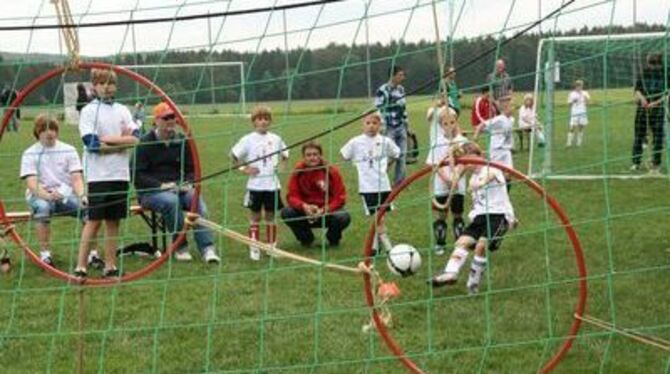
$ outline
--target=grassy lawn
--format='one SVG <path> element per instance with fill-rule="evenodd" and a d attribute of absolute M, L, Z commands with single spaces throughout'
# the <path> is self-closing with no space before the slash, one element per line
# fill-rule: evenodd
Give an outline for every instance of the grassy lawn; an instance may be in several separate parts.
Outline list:
<path fill-rule="evenodd" d="M 189 264 L 170 262 L 143 280 L 100 289 L 85 289 L 53 279 L 28 261 L 13 244 L 8 246 L 16 266 L 11 274 L 0 276 L 0 358 L 5 372 L 75 372 L 78 343 L 85 343 L 85 372 L 189 372 L 388 373 L 405 372 L 375 332 L 360 333 L 369 316 L 364 299 L 362 278 L 265 256 L 261 262 L 250 262 L 245 246 L 221 237 L 218 243 L 224 262 L 219 266 L 208 266 L 197 260 Z M 468 297 L 463 280 L 451 289 L 433 291 L 424 281 L 444 266 L 447 256 L 434 256 L 432 246 L 429 178 L 416 182 L 396 200 L 397 210 L 386 217 L 392 241 L 410 243 L 422 251 L 423 265 L 418 275 L 397 280 L 403 294 L 390 305 L 396 321 L 391 333 L 407 353 L 427 372 L 515 372 L 536 372 L 561 344 L 572 322 L 577 295 L 577 272 L 572 247 L 555 217 L 534 193 L 519 183 L 512 190 L 512 202 L 522 225 L 506 237 L 501 250 L 492 254 L 481 294 Z M 667 177 L 635 180 L 562 181 L 543 179 L 537 181 L 562 204 L 573 223 L 584 248 L 589 278 L 588 314 L 642 332 L 670 339 L 670 323 L 667 284 L 670 273 L 670 240 L 666 232 L 670 202 Z M 564 149 L 568 107 L 562 104 L 556 108 L 553 136 L 552 169 L 555 174 L 619 174 L 629 172 L 634 110 L 629 90 L 591 93 L 590 120 L 583 148 Z M 585 324 L 570 351 L 556 372 L 669 372 L 670 362 L 666 352 Z M 275 111 L 275 129 L 289 144 L 354 117 L 370 105 L 367 99 L 294 101 L 287 113 L 284 102 L 271 103 Z M 363 242 L 369 225 L 356 190 L 356 173 L 351 165 L 340 164 L 348 187 L 348 207 L 353 220 L 339 248 L 301 249 L 285 225 L 279 224 L 280 248 L 311 257 L 355 266 L 361 259 Z M 251 129 L 247 118 L 191 118 L 205 176 L 229 166 L 227 155 L 234 142 Z M 246 179 L 234 171 L 206 181 L 203 188 L 211 219 L 243 234 L 247 229 L 247 213 L 241 204 Z M 18 179 L 20 155 L 33 141 L 27 120 L 20 134 L 6 133 L 0 146 L 2 188 L 0 194 L 9 211 L 26 210 L 23 182 Z M 80 228 L 74 220 L 60 219 L 53 221 L 53 247 L 59 267 L 73 270 Z M 410 97 L 411 126 L 425 148 L 429 133 L 424 118 L 430 97 Z M 327 160 L 339 164 L 338 149 L 361 129 L 357 123 L 322 138 Z M 123 244 L 147 240 L 148 230 L 138 217 L 123 221 Z M 75 127 L 63 126 L 60 139 L 81 147 Z M 33 247 L 37 245 L 32 224 L 18 224 L 18 230 Z M 131 272 L 149 263 L 145 258 L 124 258 L 122 265 Z M 515 167 L 527 171 L 528 150 L 515 153 Z M 79 328 L 79 298 L 85 302 L 84 328 Z M 377 267 L 385 278 L 392 278 L 381 258 Z M 470 109 L 463 110 L 462 127 L 469 128 Z M 291 152 L 290 166 L 299 159 L 299 148 Z M 557 93 L 556 101 L 563 104 L 566 93 Z M 422 162 L 408 167 L 410 172 L 420 169 Z M 546 156 L 537 150 L 537 164 Z M 26 109 L 28 117 L 39 109 Z M 288 175 L 280 175 L 284 187 Z"/>

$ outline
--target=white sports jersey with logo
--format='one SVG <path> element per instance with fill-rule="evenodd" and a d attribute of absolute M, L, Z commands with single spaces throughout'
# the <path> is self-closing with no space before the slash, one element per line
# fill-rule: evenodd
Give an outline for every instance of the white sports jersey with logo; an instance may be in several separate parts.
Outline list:
<path fill-rule="evenodd" d="M 571 116 L 575 116 L 586 115 L 587 111 L 587 102 L 590 97 L 587 91 L 581 90 L 583 91 L 575 91 L 570 92 L 568 99 L 568 103 L 571 104 Z"/>
<path fill-rule="evenodd" d="M 25 178 L 29 176 L 36 176 L 39 184 L 48 191 L 72 191 L 71 173 L 76 172 L 81 172 L 82 168 L 79 156 L 75 148 L 70 145 L 57 140 L 53 147 L 45 147 L 39 142 L 34 144 L 23 153 L 21 160 L 20 177 Z M 31 198 L 30 192 L 26 190 L 26 197 Z"/>
<path fill-rule="evenodd" d="M 489 155 L 491 160 L 498 162 L 510 167 L 513 167 L 511 151 L 513 147 L 513 129 L 514 117 L 501 114 L 483 123 L 482 130 L 490 134 L 489 143 Z"/>
<path fill-rule="evenodd" d="M 138 130 L 137 124 L 133 121 L 131 113 L 124 105 L 117 103 L 103 103 L 95 99 L 81 109 L 79 125 L 80 136 L 95 135 L 99 138 L 105 136 L 121 136 L 124 131 L 131 131 Z M 91 152 L 87 150 L 84 153 L 84 171 L 87 182 L 116 181 L 130 181 L 130 175 L 129 166 L 131 149 L 125 151 L 105 154 Z"/>
<path fill-rule="evenodd" d="M 257 132 L 253 132 L 241 138 L 233 147 L 231 151 L 232 155 L 238 160 L 245 163 L 252 160 L 257 160 L 248 165 L 258 169 L 260 173 L 249 177 L 247 184 L 247 189 L 253 191 L 274 191 L 280 189 L 280 182 L 277 176 L 276 171 L 280 161 L 280 154 L 283 159 L 288 159 L 289 155 L 288 149 L 270 156 L 272 154 L 286 148 L 286 145 L 279 135 L 269 132 L 262 134 Z"/>
<path fill-rule="evenodd" d="M 385 192 L 391 190 L 391 186 L 389 180 L 387 172 L 389 158 L 396 159 L 400 156 L 400 150 L 396 144 L 389 138 L 378 134 L 373 137 L 362 134 L 351 139 L 341 148 L 340 153 L 344 159 L 352 161 L 355 165 L 358 171 L 359 193 Z"/>
<path fill-rule="evenodd" d="M 449 153 L 451 147 L 457 145 L 462 145 L 468 142 L 468 139 L 459 134 L 452 139 L 448 139 L 444 136 L 436 141 L 435 147 L 430 150 L 426 162 L 427 165 L 436 165 L 444 159 Z M 433 177 L 433 192 L 435 196 L 443 196 L 449 194 L 450 188 L 446 181 L 443 180 L 437 172 Z M 461 194 L 465 194 L 466 184 L 465 177 L 461 177 L 458 182 L 455 192 Z M 445 166 L 440 169 L 445 170 L 451 179 L 451 166 Z"/>
<path fill-rule="evenodd" d="M 488 214 L 504 214 L 508 223 L 512 224 L 515 219 L 514 211 L 510 201 L 507 189 L 505 178 L 501 170 L 492 167 L 484 166 L 472 175 L 469 182 L 472 193 L 472 198 L 473 202 L 472 209 L 469 214 L 469 218 L 472 222 L 476 216 Z M 482 182 L 486 179 L 490 172 L 494 178 L 486 184 L 482 186 Z M 480 188 L 472 188 L 476 185 L 480 185 Z"/>

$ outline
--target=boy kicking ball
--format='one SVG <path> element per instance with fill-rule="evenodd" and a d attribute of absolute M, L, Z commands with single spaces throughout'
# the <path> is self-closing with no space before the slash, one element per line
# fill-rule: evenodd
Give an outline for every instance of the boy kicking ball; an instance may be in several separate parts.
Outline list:
<path fill-rule="evenodd" d="M 463 168 L 472 174 L 469 180 L 469 186 L 472 196 L 473 204 L 469 216 L 471 222 L 456 242 L 455 248 L 442 273 L 437 275 L 430 281 L 433 287 L 439 287 L 456 283 L 461 269 L 465 263 L 469 254 L 469 250 L 474 247 L 474 256 L 471 263 L 471 268 L 467 283 L 469 293 L 474 294 L 478 292 L 482 276 L 486 270 L 487 262 L 486 249 L 492 252 L 498 250 L 506 232 L 517 224 L 506 186 L 506 179 L 501 171 L 487 165 L 468 165 Z M 471 143 L 464 146 L 465 154 L 483 157 L 481 150 L 475 145 Z"/>
<path fill-rule="evenodd" d="M 353 162 L 358 172 L 359 192 L 362 198 L 366 215 L 373 217 L 392 191 L 387 171 L 391 164 L 400 157 L 400 148 L 389 138 L 380 134 L 381 122 L 381 116 L 377 113 L 373 113 L 366 116 L 363 120 L 363 133 L 351 139 L 341 148 L 340 153 L 345 160 Z M 387 233 L 383 221 L 378 227 L 373 246 L 375 253 L 379 253 L 379 241 L 383 246 L 385 251 L 390 251 L 392 245 Z"/>

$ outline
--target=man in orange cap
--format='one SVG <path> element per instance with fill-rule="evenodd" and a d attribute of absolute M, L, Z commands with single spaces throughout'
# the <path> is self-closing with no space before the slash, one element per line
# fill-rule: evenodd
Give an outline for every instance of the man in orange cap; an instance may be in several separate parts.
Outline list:
<path fill-rule="evenodd" d="M 140 144 L 137 148 L 134 165 L 135 187 L 138 193 L 139 202 L 142 207 L 162 214 L 167 229 L 176 239 L 184 224 L 184 215 L 183 210 L 190 210 L 195 191 L 193 187 L 194 179 L 194 167 L 190 145 L 184 135 L 176 131 L 177 117 L 173 108 L 166 103 L 162 102 L 153 108 L 154 121 L 155 125 L 154 129 L 142 136 Z M 194 235 L 197 246 L 204 261 L 208 263 L 219 263 L 220 259 L 214 246 L 214 234 L 209 228 L 195 226 Z M 188 250 L 188 245 L 186 240 L 175 253 L 175 259 L 182 261 L 188 261 L 193 260 Z M 197 211 L 202 217 L 207 217 L 206 206 L 201 196 L 197 203 Z"/>

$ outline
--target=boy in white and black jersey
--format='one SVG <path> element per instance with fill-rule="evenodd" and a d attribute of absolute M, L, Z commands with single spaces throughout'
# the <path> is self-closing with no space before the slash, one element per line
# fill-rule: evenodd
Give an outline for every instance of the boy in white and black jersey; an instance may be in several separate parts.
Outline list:
<path fill-rule="evenodd" d="M 479 285 L 487 264 L 486 249 L 493 251 L 498 250 L 506 232 L 518 224 L 511 204 L 506 186 L 506 179 L 501 171 L 490 166 L 468 165 L 464 169 L 472 173 L 469 182 L 473 205 L 469 215 L 471 221 L 457 241 L 453 252 L 445 267 L 444 272 L 432 278 L 431 282 L 434 288 L 456 283 L 458 275 L 468 256 L 468 250 L 474 247 L 474 257 L 471 263 L 471 269 L 467 283 L 467 287 L 470 293 L 478 293 Z M 463 147 L 468 154 L 482 157 L 482 153 L 475 144 L 470 143 Z"/>
<path fill-rule="evenodd" d="M 280 167 L 284 167 L 289 155 L 286 145 L 280 136 L 269 131 L 272 121 L 272 113 L 270 107 L 259 105 L 254 108 L 250 117 L 255 130 L 241 138 L 232 148 L 231 156 L 235 165 L 252 161 L 249 165 L 238 168 L 242 173 L 249 176 L 244 201 L 244 206 L 250 209 L 250 220 L 249 237 L 254 241 L 259 241 L 259 225 L 262 218 L 265 222 L 267 243 L 276 244 L 277 238 L 277 230 L 274 218 L 275 211 L 280 211 L 283 207 L 280 190 L 280 183 L 276 173 Z M 250 246 L 250 260 L 259 261 L 261 256 L 261 250 L 254 246 Z"/>
<path fill-rule="evenodd" d="M 124 105 L 114 101 L 117 79 L 115 72 L 107 69 L 93 69 L 90 74 L 97 97 L 81 109 L 79 127 L 80 135 L 85 145 L 84 158 L 84 173 L 87 183 L 87 191 L 89 204 L 88 219 L 83 228 L 75 276 L 87 277 L 87 265 L 90 261 L 88 251 L 90 243 L 95 239 L 103 221 L 105 225 L 105 260 L 103 276 L 108 277 L 115 277 L 120 275 L 115 263 L 120 220 L 126 218 L 128 209 L 127 205 L 130 176 L 129 166 L 130 158 L 129 149 L 138 144 L 139 130 L 130 112 Z"/>
<path fill-rule="evenodd" d="M 475 130 L 474 139 L 476 140 L 481 132 L 486 132 L 488 135 L 488 151 L 490 160 L 500 163 L 513 169 L 512 149 L 514 145 L 513 142 L 513 128 L 514 122 L 512 100 L 510 96 L 499 98 L 501 113 L 491 119 L 484 122 Z M 512 185 L 508 183 L 508 190 Z"/>
<path fill-rule="evenodd" d="M 373 216 L 380 209 L 390 193 L 391 187 L 387 171 L 392 163 L 400 157 L 400 148 L 389 138 L 380 134 L 381 122 L 381 116 L 377 113 L 373 113 L 366 116 L 363 120 L 363 133 L 351 139 L 341 148 L 340 153 L 345 160 L 353 162 L 357 169 L 359 193 L 362 199 L 366 215 Z M 383 223 L 378 226 L 373 247 L 377 254 L 379 250 L 379 241 L 386 251 L 390 251 L 392 245 Z M 386 209 L 392 210 L 392 206 Z"/>
<path fill-rule="evenodd" d="M 433 214 L 435 218 L 433 225 L 433 233 L 435 237 L 435 254 L 443 255 L 446 244 L 448 225 L 446 221 L 449 209 L 453 216 L 452 227 L 455 241 L 461 235 L 465 225 L 462 215 L 464 210 L 465 178 L 453 179 L 455 170 L 450 164 L 437 169 L 432 181 L 433 201 Z M 438 122 L 440 130 L 440 135 L 431 146 L 425 164 L 435 167 L 449 156 L 453 156 L 453 151 L 469 141 L 462 134 L 456 118 L 456 112 L 450 108 L 439 112 Z M 449 199 L 450 192 L 454 195 Z M 445 205 L 450 200 L 450 206 Z M 452 189 L 452 183 L 456 184 Z"/>

